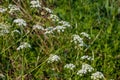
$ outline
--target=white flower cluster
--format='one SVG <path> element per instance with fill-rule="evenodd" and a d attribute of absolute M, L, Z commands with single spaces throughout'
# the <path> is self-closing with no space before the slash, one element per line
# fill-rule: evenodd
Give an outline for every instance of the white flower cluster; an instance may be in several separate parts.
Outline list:
<path fill-rule="evenodd" d="M 47 12 L 51 14 L 52 13 L 54 12 L 50 9 L 46 7 L 43 7 L 43 9 L 47 11 Z"/>
<path fill-rule="evenodd" d="M 57 15 L 51 14 L 50 15 L 50 19 L 53 19 L 51 20 L 56 22 L 59 21 L 59 17 Z"/>
<path fill-rule="evenodd" d="M 91 65 L 87 64 L 82 64 L 82 69 L 81 69 L 77 72 L 77 76 L 78 75 L 82 76 L 88 72 L 92 72 L 94 69 Z"/>
<path fill-rule="evenodd" d="M 10 32 L 9 29 L 11 27 L 2 23 L 0 23 L 0 36 L 2 36 L 9 33 Z"/>
<path fill-rule="evenodd" d="M 27 25 L 25 20 L 19 18 L 17 19 L 16 19 L 12 22 L 15 23 L 19 26 L 26 26 Z"/>
<path fill-rule="evenodd" d="M 66 27 L 61 26 L 57 26 L 53 29 L 54 31 L 57 30 L 57 32 L 62 32 L 60 31 L 64 32 L 64 30 Z"/>
<path fill-rule="evenodd" d="M 19 33 L 20 35 L 20 31 L 18 30 L 13 30 L 12 33 Z"/>
<path fill-rule="evenodd" d="M 33 30 L 37 29 L 41 30 L 45 30 L 43 27 L 37 24 L 35 25 L 33 25 Z"/>
<path fill-rule="evenodd" d="M 89 39 L 91 39 L 91 37 L 89 36 L 90 35 L 84 32 L 81 32 L 81 36 L 82 35 L 88 38 Z"/>
<path fill-rule="evenodd" d="M 2 80 L 1 78 L 5 78 L 5 74 L 4 76 L 1 72 L 0 74 L 0 78 Z"/>
<path fill-rule="evenodd" d="M 0 7 L 0 13 L 3 13 L 7 11 L 7 8 L 4 8 Z"/>
<path fill-rule="evenodd" d="M 73 35 L 73 41 L 71 42 L 75 42 L 74 43 L 79 45 L 80 46 L 84 46 L 83 38 L 82 38 L 78 35 L 74 34 L 76 35 Z"/>
<path fill-rule="evenodd" d="M 39 0 L 33 0 L 30 2 L 31 6 L 29 7 L 36 8 L 40 8 L 41 6 L 41 2 L 40 4 Z"/>
<path fill-rule="evenodd" d="M 66 64 L 64 67 L 64 68 L 72 70 L 75 68 L 75 65 L 71 63 L 70 64 Z"/>
<path fill-rule="evenodd" d="M 20 8 L 19 7 L 15 5 L 9 4 L 8 8 L 10 9 L 9 12 L 11 14 L 16 11 L 20 11 Z"/>
<path fill-rule="evenodd" d="M 54 54 L 50 54 L 50 55 L 47 62 L 50 63 L 57 62 L 61 60 L 59 56 Z"/>
<path fill-rule="evenodd" d="M 53 33 L 54 29 L 53 27 L 49 27 L 45 29 L 45 33 L 43 34 L 49 34 Z"/>
<path fill-rule="evenodd" d="M 95 80 L 104 79 L 104 75 L 102 73 L 97 71 L 98 72 L 96 72 L 91 75 L 91 79 Z"/>
<path fill-rule="evenodd" d="M 93 58 L 87 55 L 85 55 L 81 57 L 82 60 L 86 60 L 84 59 L 91 60 L 95 60 Z"/>
<path fill-rule="evenodd" d="M 18 50 L 26 48 L 31 48 L 31 45 L 30 44 L 26 42 L 22 42 L 22 44 L 16 49 Z"/>
<path fill-rule="evenodd" d="M 60 24 L 65 27 L 70 27 L 72 26 L 68 23 L 70 22 L 64 21 L 59 21 L 59 25 Z"/>
<path fill-rule="evenodd" d="M 41 26 L 37 24 L 38 25 L 33 25 L 33 30 L 37 29 L 42 30 L 46 31 L 45 32 L 44 34 L 50 34 L 54 32 L 54 31 L 61 32 L 62 31 L 63 33 L 67 26 L 69 27 L 71 25 L 66 22 L 65 26 L 64 24 L 56 26 L 57 27 L 50 27 L 44 28 Z M 66 26 L 66 24 L 67 24 L 67 25 Z"/>

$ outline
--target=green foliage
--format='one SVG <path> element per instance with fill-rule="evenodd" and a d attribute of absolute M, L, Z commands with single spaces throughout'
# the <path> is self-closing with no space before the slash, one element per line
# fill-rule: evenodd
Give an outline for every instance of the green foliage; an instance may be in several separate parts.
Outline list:
<path fill-rule="evenodd" d="M 42 10 L 34 9 L 29 7 L 30 5 L 30 1 L 28 0 L 22 0 L 19 2 L 15 2 L 15 0 L 8 0 L 2 1 L 4 0 L 0 1 L 0 7 L 2 6 L 6 7 L 10 4 L 16 4 L 16 5 L 21 7 L 21 12 L 16 12 L 15 14 L 11 14 L 7 11 L 4 13 L 0 13 L 0 23 L 5 24 L 12 27 L 10 27 L 10 33 L 0 36 L 0 74 L 4 74 L 6 79 L 11 80 L 32 80 L 48 80 L 46 79 L 53 80 L 65 80 L 69 79 L 72 80 L 90 80 L 90 73 L 81 77 L 75 73 L 81 68 L 82 63 L 87 63 L 91 65 L 95 68 L 95 71 L 99 71 L 103 73 L 105 77 L 105 80 L 113 79 L 115 80 L 119 80 L 120 78 L 120 43 L 120 26 L 120 4 L 119 6 L 120 1 L 118 0 L 103 0 L 105 1 L 99 0 L 46 0 L 45 4 L 42 5 L 50 8 L 53 9 L 53 13 L 55 14 L 62 20 L 70 22 L 70 23 L 72 27 L 67 29 L 63 32 L 62 33 L 54 32 L 54 34 L 51 34 L 46 36 L 44 35 L 44 31 L 40 30 L 33 30 L 32 27 L 35 24 L 39 24 L 46 28 L 50 26 L 56 26 L 58 22 L 52 22 L 48 17 L 50 14 L 43 13 L 46 15 L 41 14 Z M 75 34 L 81 35 L 80 32 L 85 32 L 89 34 L 91 38 L 90 40 L 85 38 L 84 39 L 85 43 L 90 46 L 86 47 L 79 47 L 75 44 L 71 42 L 72 40 L 72 36 Z M 21 18 L 23 19 L 27 22 L 27 26 L 22 28 L 20 28 L 12 21 L 17 18 Z M 47 63 L 48 57 L 49 59 L 50 54 L 55 54 L 60 56 L 61 58 L 61 62 Z M 27 42 L 31 44 L 31 48 L 26 48 L 18 51 L 17 48 L 21 43 L 22 42 Z M 64 64 L 72 63 L 76 65 L 76 68 L 73 70 L 68 70 L 64 68 Z M 81 56 L 85 56 L 83 55 L 89 55 L 95 58 L 94 59 L 93 61 L 81 60 Z M 16 29 L 19 30 L 22 34 L 17 33 L 13 33 L 11 32 Z M 41 2 L 45 0 L 41 0 L 40 2 Z M 1 75 L 0 78 L 1 80 Z"/>

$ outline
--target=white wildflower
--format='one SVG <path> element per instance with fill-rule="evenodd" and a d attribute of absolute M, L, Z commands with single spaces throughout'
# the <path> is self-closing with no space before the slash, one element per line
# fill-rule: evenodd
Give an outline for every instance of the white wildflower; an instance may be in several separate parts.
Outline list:
<path fill-rule="evenodd" d="M 83 69 L 80 69 L 77 73 L 77 75 L 82 76 L 87 73 L 87 71 Z"/>
<path fill-rule="evenodd" d="M 42 8 L 45 9 L 47 12 L 52 13 L 54 12 L 50 9 L 45 7 Z"/>
<path fill-rule="evenodd" d="M 5 74 L 4 76 L 1 72 L 0 75 L 0 79 L 3 78 L 5 78 Z"/>
<path fill-rule="evenodd" d="M 35 25 L 33 25 L 33 30 L 36 29 L 43 30 L 45 29 L 41 26 L 37 24 Z"/>
<path fill-rule="evenodd" d="M 78 73 L 76 74 L 81 76 L 89 72 L 92 72 L 94 69 L 91 65 L 87 64 L 82 64 L 82 69 L 81 69 L 77 72 Z"/>
<path fill-rule="evenodd" d="M 9 29 L 11 26 L 6 25 L 2 23 L 0 23 L 0 36 L 7 34 L 10 32 Z"/>
<path fill-rule="evenodd" d="M 45 29 L 45 33 L 43 34 L 49 34 L 53 33 L 54 29 L 53 27 L 48 27 Z"/>
<path fill-rule="evenodd" d="M 4 34 L 9 33 L 9 30 L 8 29 L 5 29 L 0 31 L 2 33 L 6 33 Z"/>
<path fill-rule="evenodd" d="M 91 65 L 87 64 L 82 64 L 82 69 L 89 71 L 87 72 L 92 72 L 94 69 Z"/>
<path fill-rule="evenodd" d="M 27 25 L 25 20 L 21 19 L 15 19 L 13 22 L 17 24 L 19 26 L 26 26 Z"/>
<path fill-rule="evenodd" d="M 19 7 L 15 5 L 9 4 L 8 8 L 10 9 L 9 12 L 9 13 L 13 14 L 12 13 L 16 11 L 20 11 L 20 8 Z"/>
<path fill-rule="evenodd" d="M 36 0 L 34 0 L 30 2 L 31 6 L 30 7 L 36 8 L 40 8 L 41 6 L 41 2 L 40 4 L 39 0 L 34 1 Z"/>
<path fill-rule="evenodd" d="M 18 30 L 13 30 L 12 33 L 16 33 L 15 32 L 20 34 L 20 31 Z"/>
<path fill-rule="evenodd" d="M 68 23 L 70 22 L 65 21 L 59 21 L 59 25 L 60 24 L 65 27 L 69 27 L 72 26 Z"/>
<path fill-rule="evenodd" d="M 104 79 L 104 75 L 102 73 L 97 71 L 98 72 L 96 72 L 91 75 L 91 79 L 95 80 Z"/>
<path fill-rule="evenodd" d="M 74 43 L 79 45 L 80 46 L 84 46 L 83 38 L 82 38 L 78 35 L 74 34 L 76 35 L 73 35 L 73 41 Z"/>
<path fill-rule="evenodd" d="M 0 7 L 0 13 L 3 13 L 7 11 L 7 8 L 4 8 Z"/>
<path fill-rule="evenodd" d="M 50 19 L 52 19 L 52 21 L 59 21 L 59 17 L 55 15 L 51 14 L 50 15 Z"/>
<path fill-rule="evenodd" d="M 61 60 L 59 56 L 58 55 L 50 54 L 50 57 L 49 57 L 47 62 L 50 63 L 57 62 Z"/>
<path fill-rule="evenodd" d="M 26 42 L 22 42 L 22 44 L 16 49 L 18 50 L 26 48 L 31 48 L 31 45 L 30 44 Z"/>
<path fill-rule="evenodd" d="M 86 59 L 89 60 L 93 60 L 93 58 L 87 55 L 85 55 L 81 57 L 82 60 Z"/>
<path fill-rule="evenodd" d="M 88 39 L 92 39 L 88 36 L 90 35 L 84 32 L 81 32 L 81 36 L 82 35 L 88 38 Z"/>
<path fill-rule="evenodd" d="M 64 32 L 64 30 L 66 27 L 61 26 L 57 26 L 52 30 L 57 30 L 57 32 L 62 32 L 60 31 Z"/>
<path fill-rule="evenodd" d="M 9 33 L 9 30 L 7 29 L 2 29 L 4 30 L 0 30 L 0 36 L 2 36 Z"/>
<path fill-rule="evenodd" d="M 71 70 L 73 70 L 75 67 L 75 65 L 71 63 L 69 64 L 67 64 L 63 67 Z"/>

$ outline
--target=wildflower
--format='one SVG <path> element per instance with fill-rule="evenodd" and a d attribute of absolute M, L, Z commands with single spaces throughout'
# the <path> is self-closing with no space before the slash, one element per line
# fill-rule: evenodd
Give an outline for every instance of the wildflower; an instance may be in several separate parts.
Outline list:
<path fill-rule="evenodd" d="M 47 12 L 52 13 L 54 12 L 50 9 L 45 7 L 42 8 L 45 9 Z"/>
<path fill-rule="evenodd" d="M 5 23 L 0 23 L 0 29 L 9 29 L 11 26 L 4 24 Z"/>
<path fill-rule="evenodd" d="M 88 38 L 89 39 L 91 39 L 87 33 L 83 32 L 80 34 Z"/>
<path fill-rule="evenodd" d="M 102 73 L 97 71 L 98 72 L 96 72 L 91 75 L 91 79 L 95 80 L 104 79 L 104 75 Z"/>
<path fill-rule="evenodd" d="M 51 63 L 60 61 L 60 57 L 58 55 L 50 54 L 50 57 L 48 59 L 48 63 Z"/>
<path fill-rule="evenodd" d="M 5 78 L 5 74 L 4 76 L 1 72 L 0 75 L 0 79 L 3 78 Z"/>
<path fill-rule="evenodd" d="M 9 13 L 11 13 L 11 14 L 16 11 L 20 11 L 20 8 L 19 7 L 15 5 L 9 4 L 8 8 L 10 9 Z"/>
<path fill-rule="evenodd" d="M 65 27 L 69 27 L 72 26 L 68 23 L 70 22 L 65 21 L 59 21 L 59 25 L 60 24 Z"/>
<path fill-rule="evenodd" d="M 27 22 L 22 19 L 15 19 L 13 22 L 17 24 L 19 26 L 26 26 L 27 24 L 25 23 Z"/>
<path fill-rule="evenodd" d="M 82 67 L 82 69 L 89 71 L 87 72 L 92 72 L 94 69 L 91 65 L 87 64 L 83 64 Z"/>
<path fill-rule="evenodd" d="M 26 48 L 31 48 L 31 45 L 29 43 L 25 42 L 24 42 L 16 49 L 18 50 Z"/>
<path fill-rule="evenodd" d="M 43 34 L 49 34 L 53 33 L 54 29 L 53 27 L 49 27 L 45 29 L 45 33 Z"/>
<path fill-rule="evenodd" d="M 89 60 L 93 60 L 93 58 L 87 55 L 85 55 L 81 57 L 82 60 L 86 59 Z"/>
<path fill-rule="evenodd" d="M 60 31 L 64 32 L 65 27 L 61 26 L 57 26 L 53 29 L 56 30 L 58 31 L 56 32 L 62 32 Z"/>
<path fill-rule="evenodd" d="M 9 32 L 9 28 L 11 27 L 2 23 L 0 23 L 0 36 L 5 35 L 3 34 L 8 34 Z"/>
<path fill-rule="evenodd" d="M 36 0 L 34 0 L 30 2 L 31 6 L 30 7 L 36 8 L 40 8 L 41 6 L 41 2 L 40 4 L 39 0 L 34 1 Z"/>
<path fill-rule="evenodd" d="M 59 20 L 58 16 L 51 14 L 50 15 L 50 19 L 52 19 L 52 21 L 59 21 Z"/>
<path fill-rule="evenodd" d="M 78 73 L 76 74 L 81 76 L 87 73 L 88 72 L 92 72 L 94 69 L 91 65 L 87 64 L 82 64 L 82 69 L 81 69 L 77 72 Z"/>
<path fill-rule="evenodd" d="M 81 36 L 75 34 L 74 36 L 73 34 L 73 42 L 76 44 L 78 44 L 78 46 L 84 46 L 83 38 L 79 37 Z"/>
<path fill-rule="evenodd" d="M 5 13 L 3 12 L 7 11 L 7 8 L 1 8 L 0 6 L 0 13 Z"/>
<path fill-rule="evenodd" d="M 0 31 L 1 35 L 3 35 L 9 33 L 9 30 L 7 29 L 2 30 Z"/>
<path fill-rule="evenodd" d="M 87 71 L 83 69 L 80 69 L 77 73 L 77 75 L 82 76 L 87 73 Z"/>
<path fill-rule="evenodd" d="M 63 67 L 71 70 L 73 70 L 74 67 L 75 69 L 75 65 L 70 63 L 71 64 L 67 64 Z"/>
<path fill-rule="evenodd" d="M 45 29 L 41 26 L 37 24 L 38 25 L 33 25 L 33 29 L 38 29 L 43 30 Z"/>
<path fill-rule="evenodd" d="M 13 30 L 12 33 L 14 33 L 15 32 L 20 34 L 20 31 L 18 30 Z"/>

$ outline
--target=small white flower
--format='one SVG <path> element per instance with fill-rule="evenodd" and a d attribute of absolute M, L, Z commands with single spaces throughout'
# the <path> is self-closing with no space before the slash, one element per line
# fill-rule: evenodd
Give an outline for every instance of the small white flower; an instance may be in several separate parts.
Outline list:
<path fill-rule="evenodd" d="M 53 33 L 54 29 L 53 27 L 48 27 L 45 29 L 45 33 L 43 34 L 49 34 Z"/>
<path fill-rule="evenodd" d="M 59 17 L 55 15 L 51 14 L 50 15 L 50 19 L 52 19 L 52 21 L 59 21 Z"/>
<path fill-rule="evenodd" d="M 35 25 L 33 25 L 33 29 L 45 30 L 43 27 L 37 24 Z"/>
<path fill-rule="evenodd" d="M 91 65 L 87 64 L 82 64 L 82 69 L 83 69 L 89 72 L 92 72 L 94 69 Z"/>
<path fill-rule="evenodd" d="M 83 69 L 80 69 L 77 73 L 77 75 L 82 76 L 87 73 L 87 71 Z"/>
<path fill-rule="evenodd" d="M 104 79 L 104 75 L 102 73 L 97 71 L 98 72 L 96 72 L 91 75 L 91 79 L 95 80 Z"/>
<path fill-rule="evenodd" d="M 0 23 L 0 36 L 7 34 L 10 32 L 9 29 L 11 26 L 6 25 L 2 23 Z"/>
<path fill-rule="evenodd" d="M 17 24 L 19 26 L 26 26 L 27 25 L 25 20 L 21 19 L 15 19 L 13 22 Z"/>
<path fill-rule="evenodd" d="M 20 11 L 20 8 L 19 7 L 15 5 L 9 4 L 8 8 L 10 9 L 9 12 L 9 13 L 13 14 L 12 13 L 16 11 Z"/>
<path fill-rule="evenodd" d="M 49 57 L 47 62 L 50 63 L 57 62 L 61 60 L 59 56 L 54 54 L 50 54 L 50 57 Z"/>
<path fill-rule="evenodd" d="M 9 30 L 7 29 L 2 29 L 4 30 L 0 30 L 0 36 L 2 36 L 9 33 Z"/>
<path fill-rule="evenodd" d="M 83 32 L 81 32 L 81 36 L 82 35 L 88 38 L 89 39 L 91 39 L 87 33 Z"/>
<path fill-rule="evenodd" d="M 71 70 L 73 70 L 75 67 L 75 65 L 71 63 L 69 64 L 67 64 L 63 67 Z"/>
<path fill-rule="evenodd" d="M 0 13 L 3 13 L 7 11 L 7 8 L 1 8 L 0 6 Z"/>
<path fill-rule="evenodd" d="M 85 55 L 81 57 L 82 60 L 86 59 L 89 60 L 93 60 L 93 58 L 87 55 Z"/>
<path fill-rule="evenodd" d="M 9 33 L 9 30 L 8 29 L 5 29 L 0 31 L 2 33 L 6 33 L 4 34 Z"/>
<path fill-rule="evenodd" d="M 57 26 L 52 30 L 57 30 L 57 32 L 62 32 L 60 31 L 64 32 L 64 30 L 66 27 L 61 26 Z"/>
<path fill-rule="evenodd" d="M 72 26 L 68 23 L 70 22 L 65 21 L 59 21 L 59 25 L 60 24 L 65 27 L 69 27 Z"/>
<path fill-rule="evenodd" d="M 26 42 L 22 42 L 22 44 L 16 49 L 18 50 L 26 48 L 31 48 L 31 45 L 30 44 Z"/>
<path fill-rule="evenodd" d="M 82 69 L 81 69 L 77 72 L 78 73 L 76 74 L 81 76 L 89 72 L 92 72 L 94 69 L 91 65 L 87 64 L 82 64 Z"/>
<path fill-rule="evenodd" d="M 18 30 L 13 30 L 12 33 L 14 33 L 15 32 L 20 34 L 20 31 Z"/>
<path fill-rule="evenodd" d="M 31 6 L 30 7 L 36 8 L 40 8 L 41 6 L 41 2 L 40 4 L 39 0 L 34 1 L 36 0 L 34 0 L 30 2 Z"/>
<path fill-rule="evenodd" d="M 42 8 L 45 9 L 47 12 L 52 13 L 54 12 L 50 9 L 45 7 Z"/>
<path fill-rule="evenodd" d="M 0 74 L 0 79 L 5 77 L 6 76 L 1 73 Z"/>
<path fill-rule="evenodd" d="M 84 46 L 83 38 L 82 38 L 78 35 L 74 34 L 76 35 L 73 35 L 73 41 L 74 43 L 79 45 L 80 46 Z"/>

